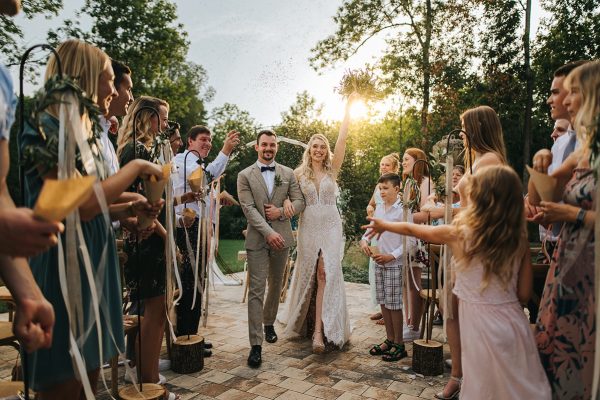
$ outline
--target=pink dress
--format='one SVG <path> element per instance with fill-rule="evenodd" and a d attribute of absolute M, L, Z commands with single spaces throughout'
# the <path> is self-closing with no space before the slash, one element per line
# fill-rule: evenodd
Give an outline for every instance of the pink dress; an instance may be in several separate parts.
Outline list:
<path fill-rule="evenodd" d="M 475 259 L 464 265 L 459 266 L 453 291 L 459 298 L 459 315 L 462 358 L 463 380 L 460 396 L 461 400 L 507 399 L 551 399 L 551 391 L 546 375 L 542 367 L 533 335 L 528 321 L 518 300 L 516 292 L 519 263 L 514 266 L 513 278 L 506 290 L 494 275 L 485 290 L 480 290 L 483 277 L 483 268 L 481 262 Z"/>

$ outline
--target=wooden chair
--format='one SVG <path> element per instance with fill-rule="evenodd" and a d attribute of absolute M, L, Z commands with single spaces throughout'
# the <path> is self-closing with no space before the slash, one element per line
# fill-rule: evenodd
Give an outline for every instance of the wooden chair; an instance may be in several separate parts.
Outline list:
<path fill-rule="evenodd" d="M 15 306 L 14 300 L 11 294 L 6 286 L 1 286 L 0 289 L 0 302 L 4 302 L 7 304 L 9 316 L 9 321 L 11 322 L 13 321 Z"/>
<path fill-rule="evenodd" d="M 530 320 L 531 323 L 536 323 L 538 312 L 544 288 L 547 275 L 550 265 L 537 263 L 535 261 L 541 249 L 539 246 L 532 246 L 530 249 L 530 254 L 532 262 L 533 282 L 533 287 L 532 294 L 527 306 L 529 310 Z"/>
<path fill-rule="evenodd" d="M 443 292 L 437 286 L 437 273 L 440 262 L 440 257 L 441 245 L 430 244 L 429 257 L 430 266 L 431 270 L 429 276 L 429 289 L 422 288 L 420 292 L 420 296 L 425 302 L 424 310 L 421 321 L 421 339 L 425 338 L 425 333 L 428 332 L 428 336 L 431 337 L 433 326 L 432 322 L 434 317 L 428 319 L 428 315 L 434 316 L 435 306 L 439 304 L 439 300 Z"/>

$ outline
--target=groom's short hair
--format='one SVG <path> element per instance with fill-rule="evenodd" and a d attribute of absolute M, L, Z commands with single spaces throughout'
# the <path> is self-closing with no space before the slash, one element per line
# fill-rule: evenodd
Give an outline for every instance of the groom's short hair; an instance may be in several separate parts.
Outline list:
<path fill-rule="evenodd" d="M 400 176 L 398 174 L 392 173 L 387 173 L 383 175 L 378 179 L 378 183 L 390 183 L 394 186 L 400 186 L 401 180 Z"/>
<path fill-rule="evenodd" d="M 274 137 L 277 139 L 277 136 L 275 132 L 269 129 L 263 129 L 265 130 L 261 130 L 257 135 L 256 143 L 258 146 L 261 137 L 264 135 Z"/>

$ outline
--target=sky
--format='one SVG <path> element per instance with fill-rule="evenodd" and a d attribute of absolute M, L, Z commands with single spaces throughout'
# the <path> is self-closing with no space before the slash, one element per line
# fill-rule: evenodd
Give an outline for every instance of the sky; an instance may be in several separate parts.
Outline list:
<path fill-rule="evenodd" d="M 372 64 L 385 47 L 382 39 L 370 41 L 350 60 L 318 72 L 313 70 L 308 60 L 311 55 L 310 49 L 319 41 L 334 33 L 337 26 L 332 19 L 342 2 L 337 0 L 177 0 L 179 20 L 189 35 L 190 45 L 188 59 L 205 67 L 208 75 L 208 82 L 216 91 L 215 97 L 208 105 L 209 110 L 230 102 L 247 111 L 262 126 L 271 126 L 280 122 L 282 113 L 294 103 L 297 93 L 306 90 L 322 104 L 324 119 L 337 120 L 342 118 L 344 104 L 341 97 L 333 91 L 348 68 L 362 68 L 368 63 Z M 32 45 L 45 41 L 47 29 L 58 27 L 64 19 L 72 17 L 83 6 L 84 0 L 64 0 L 65 5 L 58 18 L 47 20 L 39 17 L 29 21 L 22 16 L 17 17 L 17 21 L 23 28 L 26 43 Z M 536 31 L 540 14 L 539 1 L 533 1 L 532 32 Z M 17 69 L 12 67 L 13 77 L 18 78 Z M 31 92 L 34 88 L 28 85 L 25 92 Z"/>

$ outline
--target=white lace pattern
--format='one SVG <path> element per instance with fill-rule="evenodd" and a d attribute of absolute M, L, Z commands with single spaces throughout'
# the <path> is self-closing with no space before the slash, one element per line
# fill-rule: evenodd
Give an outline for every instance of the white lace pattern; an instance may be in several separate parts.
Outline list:
<path fill-rule="evenodd" d="M 321 249 L 326 273 L 326 282 L 323 303 L 322 316 L 325 338 L 340 348 L 348 341 L 351 332 L 346 301 L 346 297 L 341 264 L 343 253 L 343 238 L 342 221 L 337 208 L 336 202 L 339 191 L 334 178 L 328 174 L 321 181 L 318 192 L 314 182 L 303 177 L 299 181 L 300 187 L 305 199 L 306 207 L 300 217 L 298 232 L 297 253 L 297 258 L 289 296 L 285 307 L 287 319 L 286 334 L 306 335 L 302 330 L 306 318 L 316 271 L 316 265 L 319 253 Z"/>

